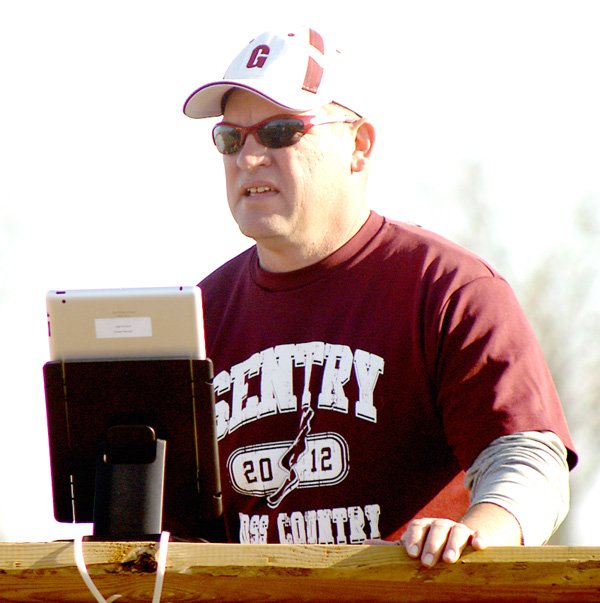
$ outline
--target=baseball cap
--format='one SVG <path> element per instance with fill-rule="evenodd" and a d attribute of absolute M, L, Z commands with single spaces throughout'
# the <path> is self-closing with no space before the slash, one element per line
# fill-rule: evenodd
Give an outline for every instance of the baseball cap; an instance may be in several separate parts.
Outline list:
<path fill-rule="evenodd" d="M 250 91 L 286 109 L 303 112 L 334 102 L 361 115 L 355 103 L 355 96 L 352 74 L 342 52 L 315 30 L 307 26 L 283 31 L 271 31 L 263 33 L 251 40 L 230 65 L 222 79 L 205 84 L 193 92 L 185 102 L 183 110 L 186 115 L 193 118 L 217 117 L 223 114 L 222 101 L 224 94 L 234 88 Z"/>

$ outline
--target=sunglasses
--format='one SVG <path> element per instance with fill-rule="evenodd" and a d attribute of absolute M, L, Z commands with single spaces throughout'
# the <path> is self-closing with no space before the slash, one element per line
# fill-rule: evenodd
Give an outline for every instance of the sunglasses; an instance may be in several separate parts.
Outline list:
<path fill-rule="evenodd" d="M 286 115 L 271 117 L 248 127 L 239 126 L 228 122 L 221 122 L 215 125 L 212 132 L 214 145 L 221 154 L 232 154 L 238 152 L 244 144 L 248 134 L 252 134 L 258 142 L 268 148 L 276 149 L 294 145 L 314 126 L 337 123 L 354 123 L 360 120 L 348 118 L 329 119 L 320 122 L 316 116 L 304 115 L 293 116 Z"/>

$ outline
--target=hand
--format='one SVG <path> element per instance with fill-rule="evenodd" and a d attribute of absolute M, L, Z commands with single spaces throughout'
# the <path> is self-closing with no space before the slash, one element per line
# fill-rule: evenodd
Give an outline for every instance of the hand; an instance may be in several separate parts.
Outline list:
<path fill-rule="evenodd" d="M 453 563 L 457 561 L 467 545 L 471 544 L 475 549 L 480 550 L 485 548 L 486 544 L 477 532 L 464 523 L 441 518 L 421 518 L 411 522 L 399 542 L 405 546 L 408 556 L 415 558 L 420 558 L 423 565 L 427 567 L 432 567 L 441 559 L 447 563 Z"/>
<path fill-rule="evenodd" d="M 447 563 L 453 563 L 458 560 L 465 547 L 469 544 L 476 550 L 482 550 L 490 546 L 516 546 L 522 543 L 521 527 L 515 517 L 505 509 L 492 503 L 479 503 L 470 508 L 460 522 L 439 518 L 427 518 L 412 520 L 400 540 L 405 547 L 409 556 L 420 559 L 425 567 L 432 567 L 441 559 Z"/>

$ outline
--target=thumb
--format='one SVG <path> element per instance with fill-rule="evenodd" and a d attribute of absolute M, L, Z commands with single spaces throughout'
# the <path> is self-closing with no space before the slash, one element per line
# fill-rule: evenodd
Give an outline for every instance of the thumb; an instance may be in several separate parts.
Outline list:
<path fill-rule="evenodd" d="M 484 550 L 489 546 L 484 535 L 477 531 L 472 535 L 471 543 L 472 547 L 476 550 Z"/>

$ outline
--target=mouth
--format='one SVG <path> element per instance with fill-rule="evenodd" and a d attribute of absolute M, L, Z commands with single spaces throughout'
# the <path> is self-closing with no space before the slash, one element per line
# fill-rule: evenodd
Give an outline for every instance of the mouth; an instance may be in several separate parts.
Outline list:
<path fill-rule="evenodd" d="M 246 197 L 251 197 L 258 196 L 270 193 L 274 193 L 278 191 L 273 187 L 266 185 L 256 186 L 248 187 L 243 190 L 243 195 Z"/>

